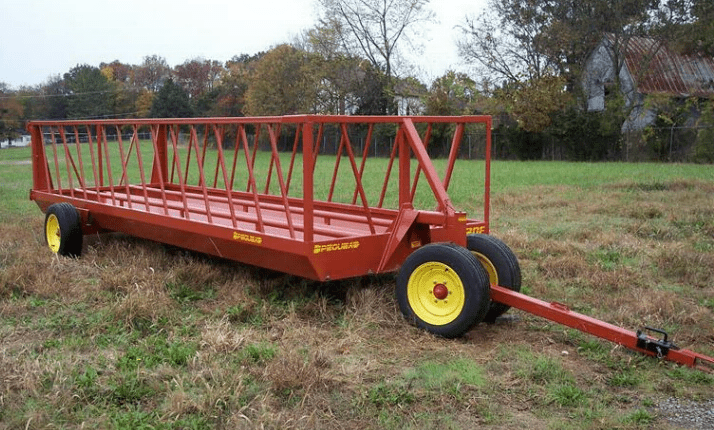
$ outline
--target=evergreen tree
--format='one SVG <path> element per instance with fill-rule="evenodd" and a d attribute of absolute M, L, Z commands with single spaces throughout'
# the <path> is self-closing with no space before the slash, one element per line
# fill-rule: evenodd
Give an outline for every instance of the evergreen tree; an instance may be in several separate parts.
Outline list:
<path fill-rule="evenodd" d="M 65 86 L 68 90 L 67 115 L 70 118 L 80 118 L 84 119 L 102 117 L 111 114 L 111 99 L 113 95 L 112 86 L 106 77 L 101 72 L 99 68 L 91 66 L 85 64 L 76 66 L 64 75 Z"/>
<path fill-rule="evenodd" d="M 193 116 L 188 94 L 178 85 L 174 83 L 172 79 L 168 79 L 155 96 L 152 103 L 150 113 L 150 117 L 157 118 L 185 118 Z"/>

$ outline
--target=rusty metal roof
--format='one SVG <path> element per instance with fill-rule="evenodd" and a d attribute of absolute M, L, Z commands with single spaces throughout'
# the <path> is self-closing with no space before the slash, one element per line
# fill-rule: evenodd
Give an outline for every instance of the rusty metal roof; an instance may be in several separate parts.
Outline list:
<path fill-rule="evenodd" d="M 714 97 L 714 58 L 701 56 L 689 56 L 678 54 L 667 48 L 665 44 L 653 39 L 641 37 L 632 37 L 623 51 L 625 56 L 625 63 L 637 86 L 638 92 L 648 94 L 664 94 L 684 96 Z"/>

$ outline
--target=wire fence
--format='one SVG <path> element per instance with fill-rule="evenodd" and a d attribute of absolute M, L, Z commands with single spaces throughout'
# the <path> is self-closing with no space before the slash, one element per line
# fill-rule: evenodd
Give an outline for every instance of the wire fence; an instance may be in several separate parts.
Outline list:
<path fill-rule="evenodd" d="M 516 135 L 506 130 L 499 129 L 492 131 L 492 144 L 491 153 L 493 159 L 510 160 L 532 159 L 562 161 L 689 162 L 714 163 L 714 126 L 675 126 L 671 127 L 648 127 L 642 130 L 625 132 L 603 141 L 590 136 L 560 136 L 543 133 L 536 135 Z M 486 152 L 486 130 L 476 129 L 464 134 L 459 151 L 459 159 L 484 159 Z M 388 157 L 393 149 L 394 135 L 388 132 L 372 134 L 367 154 L 376 157 Z M 340 145 L 340 135 L 338 130 L 325 130 L 320 139 L 319 151 L 323 154 L 338 154 Z M 437 137 L 429 140 L 427 148 L 431 157 L 435 159 L 448 157 L 449 142 Z M 364 129 L 351 132 L 350 141 L 356 153 L 362 154 L 367 143 Z M 289 129 L 284 131 L 278 141 L 280 151 L 290 151 L 294 142 L 294 136 Z M 87 133 L 67 135 L 68 143 L 87 143 L 97 138 Z M 152 135 L 148 131 L 138 133 L 139 139 L 150 140 Z M 30 142 L 15 140 L 12 146 L 25 146 Z M 121 138 L 128 141 L 132 138 L 132 133 L 123 133 Z M 262 149 L 269 150 L 269 143 L 258 141 Z M 255 143 L 255 135 L 248 135 L 251 144 Z M 118 140 L 118 135 L 106 136 L 110 140 Z M 179 141 L 187 140 L 188 136 L 181 135 Z M 231 142 L 227 139 L 225 145 L 230 146 Z M 46 142 L 52 138 L 46 135 Z M 6 140 L 2 147 L 8 147 Z"/>
<path fill-rule="evenodd" d="M 533 134 L 517 133 L 503 129 L 494 130 L 492 137 L 492 155 L 494 159 L 513 160 L 521 159 L 567 161 L 681 162 L 714 163 L 714 126 L 699 126 L 647 127 L 641 130 L 636 130 L 613 134 L 609 136 L 597 135 L 557 135 L 546 133 Z M 478 143 L 473 153 L 480 154 Z"/>

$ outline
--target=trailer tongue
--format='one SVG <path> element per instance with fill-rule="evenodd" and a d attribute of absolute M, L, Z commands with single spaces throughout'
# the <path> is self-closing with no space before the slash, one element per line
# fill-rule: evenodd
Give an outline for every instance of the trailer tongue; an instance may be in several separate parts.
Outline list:
<path fill-rule="evenodd" d="M 661 329 L 646 327 L 635 332 L 622 328 L 570 310 L 566 305 L 556 302 L 550 303 L 515 292 L 503 287 L 491 285 L 491 299 L 496 301 L 527 312 L 618 344 L 641 353 L 681 364 L 710 373 L 714 373 L 714 358 L 710 357 L 685 349 L 681 349 L 668 339 L 668 334 Z M 662 337 L 652 337 L 646 332 L 658 334 Z"/>
<path fill-rule="evenodd" d="M 650 328 L 635 333 L 574 312 L 559 303 L 549 303 L 520 294 L 521 274 L 516 256 L 503 242 L 489 235 L 491 118 L 487 116 L 441 117 L 409 117 L 307 116 L 248 118 L 152 119 L 84 121 L 41 121 L 29 123 L 33 152 L 33 187 L 30 196 L 45 213 L 45 238 L 51 250 L 59 255 L 80 256 L 83 234 L 115 231 L 320 281 L 398 271 L 396 293 L 400 309 L 410 322 L 444 337 L 458 337 L 482 321 L 493 321 L 511 306 L 614 342 L 640 352 L 707 371 L 714 371 L 714 358 L 676 347 L 662 330 Z M 455 209 L 447 193 L 465 136 L 484 136 L 483 217 L 474 220 Z M 446 136 L 448 160 L 440 177 L 427 151 L 434 135 Z"/>

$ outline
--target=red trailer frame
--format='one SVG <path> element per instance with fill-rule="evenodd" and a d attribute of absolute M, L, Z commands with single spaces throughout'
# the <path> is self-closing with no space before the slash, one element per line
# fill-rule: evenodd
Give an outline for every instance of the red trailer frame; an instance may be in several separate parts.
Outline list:
<path fill-rule="evenodd" d="M 365 117 L 293 116 L 289 117 L 61 122 L 32 122 L 29 127 L 33 140 L 33 189 L 30 196 L 44 212 L 52 203 L 69 202 L 80 211 L 84 234 L 96 231 L 117 231 L 320 281 L 395 271 L 413 248 L 433 242 L 452 242 L 464 246 L 467 231 L 488 233 L 490 154 L 486 156 L 484 210 L 483 220 L 468 220 L 465 213 L 456 211 L 446 193 L 466 125 L 485 125 L 486 151 L 490 151 L 490 116 L 453 117 Z M 368 200 L 362 179 L 376 127 L 392 126 L 394 137 L 388 149 L 390 156 L 378 202 Z M 315 170 L 320 144 L 328 126 L 336 129 L 339 143 L 327 199 L 315 199 Z M 426 151 L 434 126 L 455 124 L 446 176 L 441 181 Z M 344 156 L 352 171 L 355 185 L 351 203 L 338 203 L 333 197 Z M 271 151 L 270 169 L 263 184 L 258 182 L 254 169 L 259 144 L 250 146 L 248 128 L 254 141 L 261 141 Z M 421 175 L 425 177 L 436 203 L 434 210 L 415 210 L 414 196 Z M 278 149 L 281 132 L 291 126 L 292 150 L 287 174 Z M 383 206 L 395 166 L 399 208 L 388 209 Z M 350 135 L 358 125 L 364 133 L 361 163 L 355 153 L 355 145 Z M 246 168 L 248 180 L 244 191 L 237 191 L 234 178 L 239 167 Z M 152 159 L 147 161 L 140 133 L 150 131 Z M 122 166 L 112 166 L 110 142 L 120 153 Z M 208 164 L 207 148 L 216 147 L 217 157 Z M 291 187 L 301 172 L 302 193 Z M 132 180 L 130 163 L 135 161 L 140 174 Z M 419 162 L 415 172 L 411 172 L 411 152 Z M 198 172 L 195 183 L 190 183 L 187 177 Z M 224 149 L 229 138 L 234 150 Z M 301 169 L 296 163 L 296 158 L 302 158 Z M 51 148 L 49 161 L 45 149 Z"/>
<path fill-rule="evenodd" d="M 429 117 L 328 116 L 305 115 L 287 117 L 68 121 L 38 121 L 29 123 L 33 150 L 33 187 L 30 196 L 46 214 L 46 237 L 52 251 L 68 256 L 81 253 L 81 236 L 95 232 L 116 231 L 310 279 L 322 281 L 396 271 L 403 267 L 397 280 L 397 296 L 403 313 L 421 326 L 441 335 L 458 335 L 485 318 L 492 318 L 512 306 L 612 341 L 638 351 L 709 371 L 714 370 L 714 359 L 674 346 L 660 330 L 646 329 L 665 336 L 659 339 L 642 332 L 634 333 L 571 311 L 563 304 L 542 302 L 519 293 L 520 271 L 516 258 L 503 243 L 486 235 L 489 231 L 491 116 Z M 478 132 L 484 135 L 483 218 L 474 220 L 455 208 L 447 193 L 465 134 Z M 441 178 L 427 151 L 436 134 L 450 142 L 446 167 Z M 268 156 L 268 170 L 260 172 L 256 159 Z M 371 151 L 380 149 L 384 155 L 372 170 L 368 161 L 378 159 Z M 318 170 L 318 161 L 326 159 L 333 163 L 330 170 Z M 328 157 L 323 148 L 331 140 L 334 151 Z M 291 151 L 278 151 L 284 145 Z"/>

